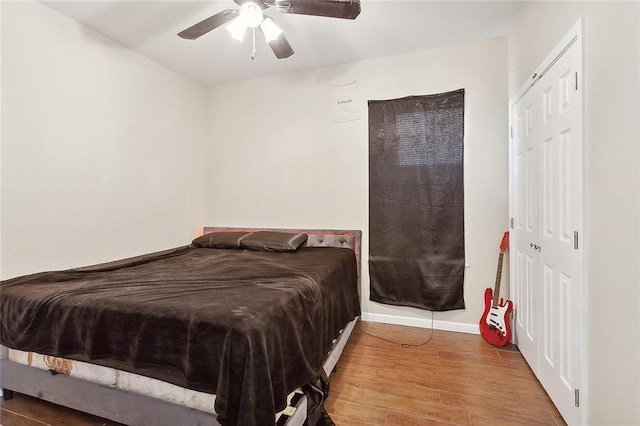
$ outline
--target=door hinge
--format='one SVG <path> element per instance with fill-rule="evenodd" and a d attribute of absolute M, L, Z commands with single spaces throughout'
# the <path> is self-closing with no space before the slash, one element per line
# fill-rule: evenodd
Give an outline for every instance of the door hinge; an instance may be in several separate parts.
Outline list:
<path fill-rule="evenodd" d="M 575 407 L 580 407 L 579 390 L 580 389 L 575 389 Z"/>
<path fill-rule="evenodd" d="M 514 229 L 514 218 L 510 218 L 510 229 Z"/>
<path fill-rule="evenodd" d="M 510 129 L 510 137 L 513 138 L 513 126 L 511 126 Z"/>
<path fill-rule="evenodd" d="M 575 78 L 574 83 L 574 90 L 577 91 L 578 91 L 578 72 L 575 72 L 574 75 Z"/>
<path fill-rule="evenodd" d="M 574 237 L 573 239 L 574 249 L 577 250 L 579 246 L 578 241 L 579 243 L 578 231 L 574 231 Z"/>

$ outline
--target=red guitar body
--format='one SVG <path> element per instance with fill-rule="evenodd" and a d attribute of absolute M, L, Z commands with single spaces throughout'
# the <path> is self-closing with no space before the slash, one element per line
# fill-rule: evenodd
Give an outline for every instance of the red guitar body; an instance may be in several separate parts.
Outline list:
<path fill-rule="evenodd" d="M 505 301 L 499 297 L 504 254 L 509 244 L 509 231 L 505 232 L 501 242 L 495 283 L 495 290 L 488 288 L 484 292 L 485 309 L 479 323 L 480 332 L 483 338 L 489 343 L 495 346 L 505 346 L 511 342 L 512 334 L 510 320 L 513 304 L 510 300 Z"/>
<path fill-rule="evenodd" d="M 501 347 L 511 343 L 512 333 L 510 319 L 511 313 L 513 309 L 513 304 L 511 300 L 504 301 L 502 298 L 499 304 L 495 309 L 492 305 L 493 303 L 493 289 L 487 288 L 484 295 L 485 309 L 479 324 L 482 337 L 490 344 Z"/>

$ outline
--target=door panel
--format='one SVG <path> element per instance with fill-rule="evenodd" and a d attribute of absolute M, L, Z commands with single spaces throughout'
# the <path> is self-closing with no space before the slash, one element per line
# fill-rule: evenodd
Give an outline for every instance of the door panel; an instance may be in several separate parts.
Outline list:
<path fill-rule="evenodd" d="M 539 153 L 540 174 L 538 183 L 543 189 L 538 201 L 542 219 L 539 240 L 539 260 L 544 280 L 544 307 L 541 312 L 543 324 L 540 337 L 545 342 L 539 361 L 538 377 L 561 413 L 569 423 L 573 423 L 578 410 L 574 407 L 574 390 L 581 385 L 575 382 L 581 368 L 580 355 L 577 351 L 581 344 L 573 320 L 582 313 L 572 301 L 581 300 L 580 279 L 575 276 L 581 271 L 580 263 L 581 251 L 573 248 L 573 231 L 581 231 L 582 182 L 581 133 L 582 97 L 575 85 L 576 73 L 581 62 L 579 45 L 574 44 L 538 82 L 539 100 L 544 106 L 540 120 L 539 134 L 542 148 Z"/>
<path fill-rule="evenodd" d="M 528 93 L 513 107 L 512 114 L 514 125 L 514 145 L 515 157 L 514 178 L 515 198 L 513 203 L 515 220 L 514 227 L 511 231 L 511 249 L 515 262 L 512 262 L 515 285 L 513 294 L 515 322 L 515 334 L 519 348 L 532 367 L 537 364 L 535 310 L 534 306 L 537 274 L 537 254 L 530 244 L 534 241 L 534 234 L 537 228 L 537 148 L 536 141 L 537 137 L 536 112 L 534 102 L 535 98 L 533 93 Z"/>
<path fill-rule="evenodd" d="M 574 231 L 582 235 L 583 175 L 582 165 L 583 121 L 582 93 L 576 77 L 583 74 L 580 43 L 574 43 L 523 96 L 512 108 L 512 123 L 514 130 L 512 141 L 512 210 L 514 221 L 511 233 L 512 296 L 514 301 L 514 341 L 562 415 L 569 424 L 580 424 L 582 411 L 575 407 L 575 390 L 581 387 L 582 352 L 583 284 L 582 247 L 574 247 Z"/>

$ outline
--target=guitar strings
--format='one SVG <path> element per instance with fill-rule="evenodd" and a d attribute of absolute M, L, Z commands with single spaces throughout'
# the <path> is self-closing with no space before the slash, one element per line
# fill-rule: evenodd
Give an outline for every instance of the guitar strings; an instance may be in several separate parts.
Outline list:
<path fill-rule="evenodd" d="M 365 334 L 396 345 L 403 347 L 403 348 L 420 347 L 426 344 L 431 340 L 433 336 L 433 332 L 434 312 L 430 310 L 431 314 L 431 324 L 429 337 L 424 341 L 418 344 L 404 343 L 385 338 L 381 336 L 365 331 L 360 327 L 360 323 L 358 323 L 358 330 Z"/>

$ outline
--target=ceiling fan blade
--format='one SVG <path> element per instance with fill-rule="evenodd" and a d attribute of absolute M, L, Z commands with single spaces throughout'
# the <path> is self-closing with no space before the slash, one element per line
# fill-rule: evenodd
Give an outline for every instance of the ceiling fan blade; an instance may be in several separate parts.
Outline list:
<path fill-rule="evenodd" d="M 236 10 L 226 9 L 186 29 L 178 34 L 180 38 L 194 40 L 218 27 L 223 25 L 239 16 L 239 12 Z"/>
<path fill-rule="evenodd" d="M 275 40 L 268 41 L 268 44 L 275 55 L 279 59 L 284 59 L 292 56 L 295 52 L 282 32 L 281 32 Z M 264 37 L 264 33 L 260 27 L 260 30 Z"/>
<path fill-rule="evenodd" d="M 265 3 L 276 8 L 279 12 L 284 13 L 298 14 L 319 16 L 349 19 L 355 19 L 361 12 L 360 0 L 265 0 Z"/>

